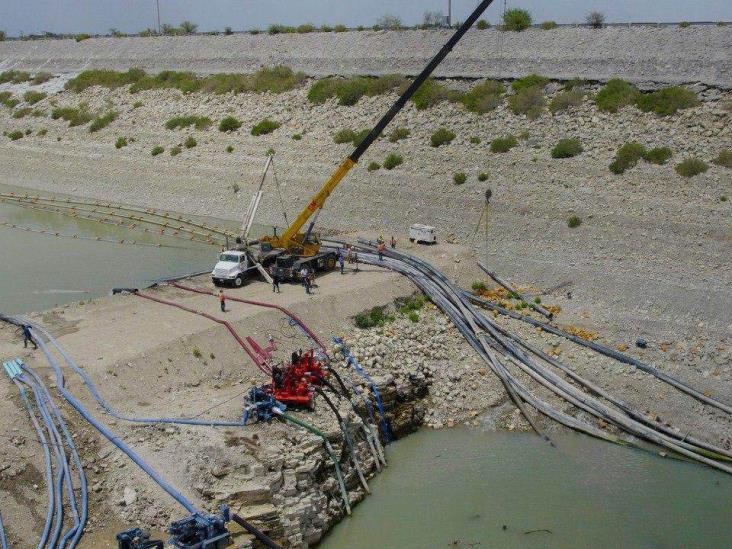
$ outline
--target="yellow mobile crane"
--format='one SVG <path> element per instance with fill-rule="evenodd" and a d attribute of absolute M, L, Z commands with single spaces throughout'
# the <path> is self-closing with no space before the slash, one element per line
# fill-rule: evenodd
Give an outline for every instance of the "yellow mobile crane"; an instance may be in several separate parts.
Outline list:
<path fill-rule="evenodd" d="M 278 273 L 283 279 L 296 278 L 300 268 L 304 265 L 313 270 L 326 270 L 335 267 L 336 257 L 335 252 L 322 252 L 318 237 L 312 231 L 315 221 L 311 222 L 306 231 L 302 232 L 303 228 L 310 219 L 321 210 L 329 196 L 365 152 L 418 89 L 489 6 L 493 0 L 483 0 L 402 94 L 386 114 L 381 118 L 368 135 L 338 167 L 321 189 L 315 194 L 307 205 L 281 235 L 264 236 L 259 240 L 260 250 L 259 261 L 266 266 L 275 257 Z"/>

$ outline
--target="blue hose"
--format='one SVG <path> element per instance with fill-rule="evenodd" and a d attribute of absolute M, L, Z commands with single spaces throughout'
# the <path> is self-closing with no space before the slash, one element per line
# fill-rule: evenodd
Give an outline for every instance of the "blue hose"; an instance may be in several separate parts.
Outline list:
<path fill-rule="evenodd" d="M 0 545 L 1 549 L 8 549 L 8 543 L 5 531 L 2 517 L 2 513 L 0 511 Z"/>
<path fill-rule="evenodd" d="M 153 480 L 191 514 L 201 514 L 188 499 L 169 484 L 121 439 L 92 416 L 89 412 L 64 386 L 65 381 L 60 367 L 51 354 L 42 338 L 36 337 L 33 332 L 37 329 L 33 326 L 31 334 L 55 372 L 58 390 L 77 412 L 102 434 L 107 439 L 123 452 L 147 474 Z"/>
<path fill-rule="evenodd" d="M 376 401 L 381 418 L 379 423 L 385 443 L 391 442 L 391 435 L 390 428 L 387 422 L 382 400 L 378 389 L 369 375 L 360 365 L 357 360 L 346 346 L 342 338 L 334 336 L 332 341 L 341 347 L 341 352 L 348 362 L 360 376 L 367 381 Z"/>

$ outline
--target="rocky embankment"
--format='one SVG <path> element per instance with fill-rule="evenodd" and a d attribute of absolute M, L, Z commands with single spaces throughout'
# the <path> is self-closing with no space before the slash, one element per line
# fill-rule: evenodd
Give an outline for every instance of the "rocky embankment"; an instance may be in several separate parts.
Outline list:
<path fill-rule="evenodd" d="M 11 68 L 35 71 L 72 72 L 88 68 L 108 68 L 123 70 L 136 66 L 155 73 L 164 70 L 186 70 L 201 73 L 253 71 L 264 65 L 283 64 L 312 76 L 343 75 L 417 74 L 452 33 L 446 30 L 367 31 L 355 32 L 266 35 L 240 34 L 224 36 L 97 38 L 77 42 L 73 40 L 0 41 L 0 70 Z M 640 84 L 652 85 L 698 82 L 724 88 L 732 88 L 732 29 L 723 26 L 659 27 L 648 26 L 592 28 L 562 27 L 546 31 L 535 27 L 520 33 L 472 29 L 437 69 L 435 76 L 461 78 L 516 78 L 535 71 L 556 79 L 582 78 L 599 81 L 617 76 Z"/>

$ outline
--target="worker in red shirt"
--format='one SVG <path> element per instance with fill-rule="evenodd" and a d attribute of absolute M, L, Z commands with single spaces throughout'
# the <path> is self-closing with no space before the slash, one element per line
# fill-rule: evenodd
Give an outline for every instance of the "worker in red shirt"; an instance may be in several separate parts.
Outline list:
<path fill-rule="evenodd" d="M 220 304 L 221 312 L 226 312 L 225 305 L 225 296 L 223 290 L 219 290 L 219 296 L 218 296 Z"/>
<path fill-rule="evenodd" d="M 383 261 L 383 254 L 385 250 L 385 244 L 383 241 L 378 244 L 378 250 L 379 260 L 382 261 Z"/>

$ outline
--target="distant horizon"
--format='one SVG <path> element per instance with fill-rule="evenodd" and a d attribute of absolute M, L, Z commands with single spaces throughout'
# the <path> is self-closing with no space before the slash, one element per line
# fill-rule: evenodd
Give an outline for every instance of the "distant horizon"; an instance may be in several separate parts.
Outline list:
<path fill-rule="evenodd" d="M 343 24 L 349 28 L 372 27 L 381 16 L 389 14 L 399 17 L 406 26 L 412 27 L 421 23 L 423 14 L 428 11 L 446 14 L 448 0 L 373 0 L 366 2 L 359 0 L 208 0 L 204 2 L 192 2 L 185 0 L 160 0 L 160 23 L 176 26 L 187 20 L 197 24 L 199 33 L 222 31 L 228 26 L 237 33 L 255 29 L 266 30 L 272 23 L 293 26 L 310 23 L 316 26 Z M 92 35 L 108 35 L 113 28 L 125 34 L 136 34 L 147 29 L 157 29 L 156 0 L 4 0 L 0 5 L 0 29 L 10 38 L 48 33 L 70 35 L 84 33 Z M 619 0 L 611 4 L 596 0 L 563 0 L 552 5 L 536 0 L 526 0 L 519 2 L 508 2 L 508 8 L 524 8 L 531 12 L 535 25 L 545 21 L 555 21 L 560 24 L 582 24 L 590 11 L 601 11 L 606 17 L 607 23 L 660 23 L 732 21 L 732 3 L 727 0 L 700 0 L 696 2 L 685 0 Z M 452 0 L 453 22 L 463 20 L 477 4 L 479 0 Z M 483 17 L 494 25 L 500 22 L 504 2 L 495 0 Z"/>

